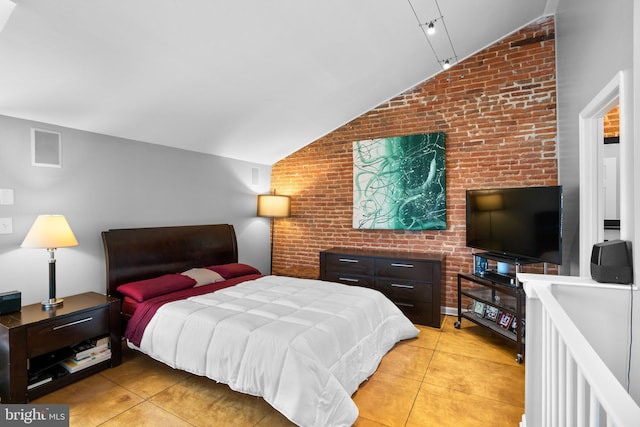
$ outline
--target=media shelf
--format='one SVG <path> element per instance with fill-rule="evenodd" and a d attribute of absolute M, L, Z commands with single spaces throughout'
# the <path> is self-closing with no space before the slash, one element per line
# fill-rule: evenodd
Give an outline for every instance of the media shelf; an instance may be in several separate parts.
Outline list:
<path fill-rule="evenodd" d="M 510 331 L 506 330 L 499 326 L 494 322 L 488 320 L 484 318 L 464 314 L 463 317 L 479 325 L 487 328 L 491 330 L 495 333 L 511 341 L 517 342 L 517 335 Z M 518 354 L 516 356 L 516 362 L 521 363 L 524 359 L 523 350 L 519 350 Z M 524 349 L 524 339 L 522 339 L 522 345 Z M 456 326 L 459 328 L 460 325 Z"/>
<path fill-rule="evenodd" d="M 524 345 L 525 305 L 525 294 L 523 288 L 517 279 L 517 274 L 520 270 L 520 265 L 535 264 L 539 261 L 526 259 L 514 258 L 492 253 L 474 253 L 474 266 L 478 265 L 476 258 L 509 264 L 509 272 L 498 272 L 499 268 L 491 268 L 486 264 L 482 264 L 482 269 L 469 273 L 459 273 L 457 284 L 458 296 L 457 300 L 458 318 L 454 326 L 459 329 L 463 318 L 490 330 L 502 337 L 515 343 L 516 351 L 516 362 L 523 363 L 525 351 Z M 462 302 L 465 297 L 472 301 L 471 305 L 463 310 Z M 463 283 L 468 284 L 463 289 Z"/>
<path fill-rule="evenodd" d="M 500 307 L 514 313 L 517 309 L 517 299 L 514 295 L 505 294 L 501 296 L 495 294 L 499 293 L 496 290 L 483 287 L 484 288 L 471 289 L 463 291 L 466 295 L 475 300 L 492 305 L 498 304 Z M 495 298 L 499 298 L 497 302 Z"/>

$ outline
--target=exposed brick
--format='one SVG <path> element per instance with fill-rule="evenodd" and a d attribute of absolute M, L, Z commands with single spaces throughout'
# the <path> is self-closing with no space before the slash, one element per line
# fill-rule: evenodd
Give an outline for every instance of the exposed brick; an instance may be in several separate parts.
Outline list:
<path fill-rule="evenodd" d="M 604 116 L 604 137 L 612 137 L 619 136 L 620 132 L 619 127 L 619 106 L 614 107 L 609 113 Z"/>
<path fill-rule="evenodd" d="M 554 33 L 554 20 L 547 18 L 533 23 L 431 79 L 382 104 L 275 164 L 272 169 L 272 185 L 279 193 L 292 195 L 292 217 L 275 221 L 273 269 L 275 273 L 317 278 L 320 251 L 336 246 L 444 253 L 446 258 L 447 307 L 456 307 L 457 273 L 472 270 L 471 249 L 465 246 L 465 189 L 557 184 L 555 49 L 554 39 L 511 48 L 512 42 L 550 36 Z M 352 143 L 359 140 L 431 132 L 446 132 L 447 180 L 447 231 L 417 231 L 360 230 L 352 228 Z M 526 269 L 540 273 L 540 265 Z"/>

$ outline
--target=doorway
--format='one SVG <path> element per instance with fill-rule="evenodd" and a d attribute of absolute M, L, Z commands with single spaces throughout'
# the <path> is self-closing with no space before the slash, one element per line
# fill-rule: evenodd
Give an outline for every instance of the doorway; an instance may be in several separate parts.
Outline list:
<path fill-rule="evenodd" d="M 605 139 L 604 117 L 618 106 L 619 116 L 618 156 L 615 166 L 615 176 L 623 177 L 632 171 L 633 159 L 633 152 L 629 144 L 625 140 L 625 136 L 632 133 L 624 131 L 630 122 L 626 116 L 632 98 L 625 93 L 629 77 L 625 71 L 620 71 L 615 76 L 582 111 L 579 118 L 580 164 L 580 276 L 590 277 L 590 261 L 591 251 L 594 244 L 605 240 L 605 220 L 611 209 L 609 208 L 606 215 L 607 198 L 611 198 L 612 194 L 616 195 L 616 204 L 619 228 L 613 237 L 633 241 L 632 201 L 631 186 L 629 180 L 616 178 L 616 191 L 612 191 L 612 180 L 609 180 L 608 190 L 605 195 L 605 152 L 604 137 Z M 611 160 L 607 160 L 610 176 L 613 168 Z"/>
<path fill-rule="evenodd" d="M 603 195 L 604 211 L 604 241 L 620 239 L 620 208 L 619 204 L 620 196 L 620 147 L 619 104 L 612 109 L 606 113 L 603 119 L 604 133 L 603 160 L 602 164 L 603 170 L 603 181 L 604 191 Z"/>

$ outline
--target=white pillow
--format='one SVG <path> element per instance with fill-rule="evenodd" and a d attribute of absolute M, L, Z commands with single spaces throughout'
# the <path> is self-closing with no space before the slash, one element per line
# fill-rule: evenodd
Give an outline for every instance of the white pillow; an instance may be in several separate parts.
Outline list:
<path fill-rule="evenodd" d="M 195 287 L 196 287 L 216 282 L 225 280 L 221 275 L 214 271 L 204 268 L 193 268 L 181 273 L 182 275 L 187 276 L 191 278 L 196 281 Z"/>

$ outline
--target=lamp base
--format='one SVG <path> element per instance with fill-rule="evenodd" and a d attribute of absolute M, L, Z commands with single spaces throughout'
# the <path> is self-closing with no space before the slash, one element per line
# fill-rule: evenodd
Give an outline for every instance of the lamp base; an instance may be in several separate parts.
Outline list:
<path fill-rule="evenodd" d="M 61 298 L 55 298 L 51 299 L 45 300 L 41 302 L 42 306 L 42 308 L 46 310 L 55 309 L 63 305 L 63 299 Z"/>

